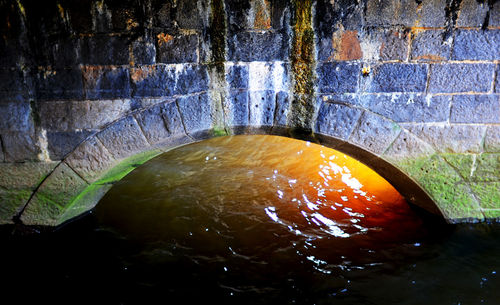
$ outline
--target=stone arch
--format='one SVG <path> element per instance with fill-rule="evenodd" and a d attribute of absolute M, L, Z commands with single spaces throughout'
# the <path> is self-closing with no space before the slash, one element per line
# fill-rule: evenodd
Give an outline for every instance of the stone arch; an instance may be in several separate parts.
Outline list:
<path fill-rule="evenodd" d="M 450 222 L 462 221 L 464 216 L 476 219 L 483 218 L 478 202 L 470 193 L 464 181 L 452 166 L 436 153 L 432 147 L 395 122 L 361 107 L 357 107 L 324 99 L 319 102 L 313 130 L 297 130 L 280 123 L 282 119 L 275 116 L 271 125 L 242 125 L 226 121 L 224 130 L 214 127 L 210 99 L 204 94 L 196 94 L 166 100 L 149 108 L 136 111 L 110 124 L 101 131 L 89 137 L 67 156 L 39 186 L 30 199 L 20 217 L 23 224 L 50 226 L 58 225 L 93 208 L 112 185 L 139 165 L 169 149 L 188 143 L 226 134 L 272 134 L 314 141 L 350 155 L 371 167 L 397 188 L 408 201 L 435 214 L 441 215 Z M 225 107 L 230 111 L 235 112 L 238 107 Z M 233 113 L 229 117 L 238 115 Z"/>

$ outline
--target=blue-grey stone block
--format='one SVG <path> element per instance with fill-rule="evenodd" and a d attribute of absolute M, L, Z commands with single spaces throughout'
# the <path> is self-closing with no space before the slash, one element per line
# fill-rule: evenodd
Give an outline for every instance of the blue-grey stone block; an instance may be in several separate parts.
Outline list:
<path fill-rule="evenodd" d="M 357 123 L 363 111 L 360 109 L 354 108 L 341 104 L 322 102 L 318 112 L 315 127 L 315 132 L 318 133 L 330 136 L 343 140 L 348 139 Z"/>
<path fill-rule="evenodd" d="M 45 100 L 77 99 L 83 99 L 84 94 L 83 89 L 82 72 L 79 67 L 74 67 L 74 68 L 58 70 L 41 70 L 37 73 L 35 82 L 36 86 L 36 94 L 38 99 Z"/>
<path fill-rule="evenodd" d="M 133 58 L 132 60 L 135 65 L 143 65 L 154 64 L 156 61 L 156 49 L 154 41 L 150 40 L 145 40 L 142 36 L 134 42 L 132 42 L 132 52 Z"/>
<path fill-rule="evenodd" d="M 209 90 L 209 79 L 208 74 L 207 67 L 203 65 L 188 65 L 184 67 L 183 71 L 178 74 L 174 94 L 179 95 L 202 92 Z"/>
<path fill-rule="evenodd" d="M 211 108 L 211 104 L 207 94 L 203 94 L 196 96 L 188 96 L 179 98 L 176 100 L 187 133 L 191 135 L 200 132 L 208 130 L 212 128 Z"/>
<path fill-rule="evenodd" d="M 97 135 L 98 138 L 115 159 L 119 159 L 126 158 L 132 155 L 145 150 L 150 146 L 136 121 L 132 116 L 128 116 L 111 125 Z"/>
<path fill-rule="evenodd" d="M 163 109 L 161 104 L 135 114 L 134 118 L 135 117 L 145 136 L 149 143 L 154 144 L 158 143 L 169 137 L 170 133 L 162 116 Z"/>
<path fill-rule="evenodd" d="M 37 142 L 37 138 L 34 132 L 7 132 L 2 134 L 2 139 L 5 157 L 5 162 L 15 162 L 34 161 L 38 161 L 38 154 L 40 153 L 40 149 Z"/>
<path fill-rule="evenodd" d="M 455 24 L 459 27 L 482 27 L 489 7 L 488 5 L 488 1 L 466 0 L 462 0 L 460 4 L 460 11 L 457 19 Z"/>
<path fill-rule="evenodd" d="M 203 2 L 197 1 L 180 1 L 176 3 L 175 13 L 176 11 L 175 19 L 179 27 L 183 29 L 202 30 L 205 23 L 203 18 L 203 14 L 208 7 L 208 1 Z"/>
<path fill-rule="evenodd" d="M 370 77 L 363 77 L 362 80 L 364 89 L 369 92 L 423 92 L 425 89 L 427 78 L 428 66 L 424 64 L 385 63 L 373 68 Z"/>
<path fill-rule="evenodd" d="M 358 85 L 358 76 L 360 72 L 359 64 L 339 62 L 327 62 L 325 63 L 318 64 L 317 72 L 318 78 L 318 90 L 322 93 L 337 93 L 356 92 Z"/>
<path fill-rule="evenodd" d="M 358 94 L 350 93 L 346 93 L 344 94 L 335 94 L 321 95 L 318 100 L 318 101 L 323 102 L 325 102 L 337 104 L 342 104 L 350 106 L 361 106 L 359 100 L 359 96 Z"/>
<path fill-rule="evenodd" d="M 427 61 L 440 61 L 449 59 L 451 51 L 451 47 L 443 38 L 444 30 L 424 30 L 426 31 L 417 32 L 413 38 L 411 49 L 411 56 L 410 54 L 412 60 Z"/>
<path fill-rule="evenodd" d="M 272 126 L 274 122 L 274 113 L 276 106 L 276 100 L 275 91 L 249 91 L 249 112 L 250 116 L 249 121 L 250 125 L 255 126 Z"/>
<path fill-rule="evenodd" d="M 477 64 L 455 63 L 449 63 L 445 64 L 435 64 L 431 65 L 431 71 L 428 90 L 432 93 L 442 93 L 465 92 L 488 92 L 491 88 L 493 80 L 493 73 L 495 68 L 495 64 Z"/>
<path fill-rule="evenodd" d="M 22 71 L 18 69 L 0 69 L 0 101 L 8 101 L 12 102 L 15 101 L 22 101 L 26 100 L 29 96 L 29 90 L 25 83 L 24 79 L 24 75 Z"/>
<path fill-rule="evenodd" d="M 402 130 L 398 124 L 380 116 L 369 112 L 364 112 L 359 122 L 349 138 L 348 141 L 357 145 L 377 155 L 381 155 L 390 145 L 396 138 Z"/>
<path fill-rule="evenodd" d="M 495 27 L 499 27 L 500 25 L 500 1 L 495 1 L 493 4 L 493 8 L 489 10 L 490 15 L 489 22 L 489 26 Z"/>
<path fill-rule="evenodd" d="M 90 135 L 94 132 L 93 131 L 87 130 L 80 130 L 82 131 L 62 132 L 47 132 L 47 138 L 49 155 L 51 160 L 62 160 L 66 155 L 72 151 L 82 142 Z"/>
<path fill-rule="evenodd" d="M 83 83 L 86 99 L 98 99 L 109 98 L 113 99 L 130 97 L 131 93 L 130 84 L 129 70 L 121 67 L 100 67 L 88 66 L 83 68 Z"/>
<path fill-rule="evenodd" d="M 176 101 L 168 101 L 162 105 L 162 116 L 166 124 L 167 128 L 171 135 L 175 136 L 180 135 L 185 135 L 185 131 Z"/>
<path fill-rule="evenodd" d="M 240 32 L 235 34 L 234 37 L 228 40 L 228 48 L 227 57 L 229 61 L 242 61 L 246 62 L 255 61 L 263 61 L 286 60 L 288 56 L 288 39 L 282 32 L 276 32 L 266 31 L 264 32 Z"/>
<path fill-rule="evenodd" d="M 283 126 L 287 126 L 287 120 L 290 107 L 290 98 L 287 92 L 286 92 L 281 91 L 276 93 L 276 105 L 275 116 L 274 125 Z"/>
<path fill-rule="evenodd" d="M 159 63 L 194 63 L 198 61 L 198 48 L 199 42 L 197 34 L 191 34 L 187 35 L 182 35 L 173 37 L 170 41 L 166 42 L 159 42 L 157 48 L 156 47 L 157 52 L 156 61 Z"/>
<path fill-rule="evenodd" d="M 248 95 L 248 91 L 233 90 L 229 92 L 228 102 L 230 106 L 231 120 L 229 125 L 236 126 L 247 126 L 249 123 L 249 116 Z"/>
<path fill-rule="evenodd" d="M 173 95 L 176 81 L 174 73 L 164 65 L 149 65 L 131 68 L 130 74 L 132 94 L 133 97 L 156 97 L 160 96 L 164 97 Z"/>
<path fill-rule="evenodd" d="M 361 95 L 359 99 L 362 106 L 367 109 L 397 122 L 443 122 L 447 121 L 449 113 L 449 105 L 451 101 L 451 96 L 426 96 L 422 94 L 404 94 L 380 95 Z"/>
<path fill-rule="evenodd" d="M 0 102 L 0 133 L 4 132 L 15 131 L 26 132 L 34 129 L 33 122 L 31 114 L 31 108 L 29 102 Z"/>
<path fill-rule="evenodd" d="M 452 104 L 450 121 L 454 123 L 500 123 L 500 95 L 457 95 L 453 97 L 453 104 Z"/>
<path fill-rule="evenodd" d="M 398 0 L 390 1 L 368 0 L 366 4 L 365 15 L 366 24 L 369 26 L 406 26 L 410 27 L 415 25 L 418 20 L 419 26 L 426 27 L 440 27 L 444 26 L 446 19 L 445 13 L 446 0 L 432 0 L 422 1 L 420 4 L 412 0 Z"/>
<path fill-rule="evenodd" d="M 118 36 L 100 35 L 98 36 L 83 37 L 81 44 L 81 50 L 82 62 L 83 64 L 102 65 L 116 65 L 129 64 L 130 59 L 129 56 L 129 50 L 130 38 L 125 36 Z"/>
<path fill-rule="evenodd" d="M 500 64 L 497 64 L 496 69 L 496 71 L 495 76 L 496 74 L 495 85 L 494 92 L 499 93 L 500 93 Z"/>
<path fill-rule="evenodd" d="M 455 35 L 452 59 L 459 60 L 496 60 L 500 59 L 500 30 L 491 29 L 486 31 L 482 30 L 458 30 Z"/>
<path fill-rule="evenodd" d="M 244 65 L 231 65 L 228 69 L 226 76 L 226 80 L 228 84 L 230 89 L 246 89 L 248 88 L 249 76 L 248 66 Z"/>

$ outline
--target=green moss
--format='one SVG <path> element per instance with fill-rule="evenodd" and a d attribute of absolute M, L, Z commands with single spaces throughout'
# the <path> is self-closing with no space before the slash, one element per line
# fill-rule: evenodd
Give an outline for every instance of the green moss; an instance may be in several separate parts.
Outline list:
<path fill-rule="evenodd" d="M 455 169 L 464 179 L 468 180 L 470 177 L 471 170 L 474 163 L 474 161 L 475 155 L 469 154 L 441 154 L 441 155 L 449 164 L 455 168 Z"/>
<path fill-rule="evenodd" d="M 500 220 L 500 209 L 486 209 L 481 211 L 483 212 L 483 213 L 486 218 L 492 220 Z"/>
<path fill-rule="evenodd" d="M 13 217 L 17 214 L 19 209 L 20 209 L 26 204 L 30 197 L 32 193 L 32 189 L 16 190 L 4 190 L 0 189 L 0 224 L 7 224 L 12 223 Z"/>
<path fill-rule="evenodd" d="M 489 209 L 500 209 L 500 180 L 495 182 L 470 182 L 470 186 L 472 190 L 478 199 L 482 208 Z"/>
<path fill-rule="evenodd" d="M 500 153 L 484 153 L 479 155 L 476 159 L 475 169 L 472 179 L 476 181 L 500 181 Z"/>
<path fill-rule="evenodd" d="M 65 210 L 63 215 L 57 220 L 57 225 L 63 223 L 92 209 L 107 192 L 112 186 L 111 184 L 103 185 L 93 184 L 88 187 L 73 200 L 68 206 Z"/>
<path fill-rule="evenodd" d="M 212 132 L 214 136 L 215 137 L 226 136 L 228 135 L 227 131 L 223 128 L 219 127 L 214 127 L 212 131 Z"/>

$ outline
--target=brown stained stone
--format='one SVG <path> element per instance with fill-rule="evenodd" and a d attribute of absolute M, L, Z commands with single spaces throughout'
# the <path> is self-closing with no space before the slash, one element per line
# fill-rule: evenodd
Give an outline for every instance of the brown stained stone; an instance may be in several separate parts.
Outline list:
<path fill-rule="evenodd" d="M 401 131 L 401 127 L 397 124 L 382 117 L 368 112 L 364 112 L 357 126 L 349 138 L 348 141 L 365 149 L 377 155 L 381 155 L 391 144 L 394 141 Z"/>
<path fill-rule="evenodd" d="M 415 136 L 406 130 L 403 130 L 389 148 L 382 156 L 385 159 L 397 164 L 398 160 L 404 160 L 410 158 L 418 158 L 426 156 L 430 156 L 435 153 L 434 149 L 428 144 L 419 139 Z"/>
<path fill-rule="evenodd" d="M 357 60 L 362 58 L 363 56 L 358 38 L 358 31 L 346 31 L 342 33 L 340 40 L 340 48 L 336 57 L 337 59 L 342 60 Z"/>
<path fill-rule="evenodd" d="M 153 75 L 154 75 L 156 70 L 156 66 L 152 65 L 144 65 L 139 67 L 133 68 L 131 68 L 130 75 L 131 80 L 135 83 L 141 82 L 147 79 Z"/>
<path fill-rule="evenodd" d="M 271 20 L 270 5 L 269 0 L 253 0 L 252 4 L 254 11 L 253 29 L 260 30 L 266 30 L 271 28 Z"/>
<path fill-rule="evenodd" d="M 92 137 L 80 145 L 66 158 L 65 162 L 83 178 L 89 183 L 92 183 L 99 179 L 103 174 L 117 162 L 111 155 L 101 142 L 96 137 Z"/>
<path fill-rule="evenodd" d="M 423 124 L 402 124 L 403 127 L 407 129 L 416 136 L 425 142 L 429 143 L 438 153 L 479 153 L 482 149 L 482 139 L 486 127 L 477 125 L 453 125 L 441 124 L 437 125 Z"/>
<path fill-rule="evenodd" d="M 35 189 L 51 171 L 55 168 L 58 163 L 56 162 L 26 162 L 24 163 L 0 163 L 0 186 L 10 190 Z"/>
<path fill-rule="evenodd" d="M 98 139 L 102 142 L 108 151 L 112 154 L 115 159 L 123 159 L 148 149 L 150 145 L 147 141 L 144 135 L 136 121 L 132 116 L 129 116 L 113 124 L 97 135 Z"/>

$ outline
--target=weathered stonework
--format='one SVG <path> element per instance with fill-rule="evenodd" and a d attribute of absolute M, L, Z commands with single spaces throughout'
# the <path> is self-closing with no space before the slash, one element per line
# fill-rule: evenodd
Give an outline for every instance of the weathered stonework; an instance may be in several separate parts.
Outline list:
<path fill-rule="evenodd" d="M 498 195 L 500 176 L 500 71 L 500 3 L 483 1 L 409 0 L 318 0 L 298 1 L 239 0 L 115 1 L 103 0 L 49 2 L 42 11 L 36 1 L 8 0 L 0 2 L 0 167 L 0 224 L 57 225 L 91 209 L 115 182 L 144 162 L 164 151 L 185 143 L 228 134 L 275 134 L 316 141 L 353 155 L 374 168 L 401 191 L 408 201 L 441 215 L 451 222 L 500 219 L 500 199 Z"/>

